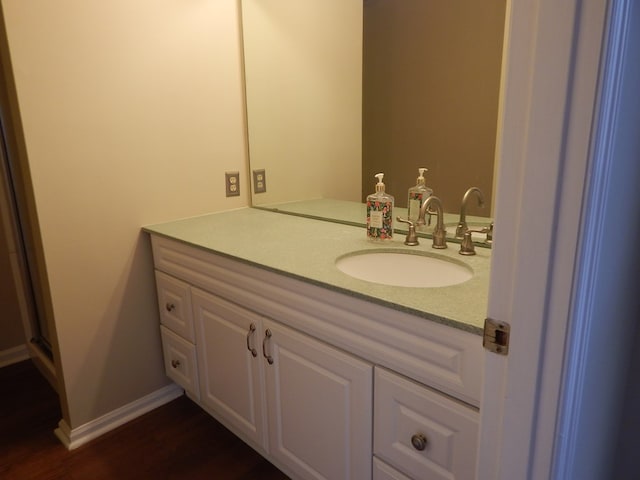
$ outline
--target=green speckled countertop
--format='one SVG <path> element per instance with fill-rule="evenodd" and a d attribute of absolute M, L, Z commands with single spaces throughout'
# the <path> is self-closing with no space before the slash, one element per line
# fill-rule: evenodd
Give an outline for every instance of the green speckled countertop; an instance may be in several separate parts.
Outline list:
<path fill-rule="evenodd" d="M 464 257 L 458 254 L 459 245 L 452 242 L 446 250 L 432 249 L 430 239 L 420 239 L 420 246 L 410 247 L 404 246 L 404 235 L 396 234 L 391 242 L 381 244 L 368 241 L 363 227 L 354 226 L 277 213 L 253 208 L 216 213 L 144 227 L 144 231 L 173 239 L 259 267 L 305 281 L 349 295 L 370 301 L 476 334 L 481 334 L 486 313 L 491 249 L 476 248 L 477 255 Z M 375 250 L 380 248 L 407 250 L 416 253 L 421 252 L 467 264 L 475 272 L 471 279 L 458 285 L 430 288 L 396 287 L 381 285 L 353 278 L 340 271 L 335 265 L 336 258 L 354 251 Z"/>

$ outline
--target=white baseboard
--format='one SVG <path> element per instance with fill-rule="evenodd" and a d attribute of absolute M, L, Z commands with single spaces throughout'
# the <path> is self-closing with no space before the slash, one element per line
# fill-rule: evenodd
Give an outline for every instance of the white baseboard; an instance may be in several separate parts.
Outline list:
<path fill-rule="evenodd" d="M 64 419 L 59 422 L 58 428 L 53 431 L 60 441 L 64 444 L 67 449 L 72 450 L 144 414 L 169 402 L 182 395 L 184 392 L 182 388 L 175 384 L 171 384 L 165 387 L 126 405 L 104 415 L 77 428 L 71 429 Z"/>
<path fill-rule="evenodd" d="M 4 350 L 0 351 L 0 368 L 29 359 L 30 358 L 29 351 L 26 345 L 19 345 L 19 346 Z"/>

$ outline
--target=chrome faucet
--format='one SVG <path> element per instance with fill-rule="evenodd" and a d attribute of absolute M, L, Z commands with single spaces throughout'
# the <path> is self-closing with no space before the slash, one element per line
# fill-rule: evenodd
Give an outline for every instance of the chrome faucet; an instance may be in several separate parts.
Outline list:
<path fill-rule="evenodd" d="M 432 205 L 435 207 L 437 218 L 436 226 L 433 232 L 433 239 L 432 248 L 441 249 L 447 248 L 446 239 L 446 232 L 443 220 L 443 209 L 441 200 L 438 197 L 431 195 L 422 203 L 416 223 L 418 226 L 426 224 L 425 217 L 429 212 Z"/>
<path fill-rule="evenodd" d="M 458 224 L 456 228 L 455 236 L 459 238 L 464 236 L 464 233 L 468 230 L 468 226 L 466 220 L 466 207 L 469 200 L 472 194 L 476 194 L 478 200 L 478 204 L 480 207 L 484 207 L 484 197 L 481 190 L 477 187 L 470 187 L 465 193 L 462 200 L 460 212 L 460 216 Z"/>

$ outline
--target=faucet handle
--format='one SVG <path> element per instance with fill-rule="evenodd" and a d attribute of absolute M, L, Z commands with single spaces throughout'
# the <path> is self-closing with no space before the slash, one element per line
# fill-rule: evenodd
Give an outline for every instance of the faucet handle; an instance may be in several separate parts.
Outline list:
<path fill-rule="evenodd" d="M 409 246 L 413 246 L 420 245 L 416 234 L 415 225 L 411 220 L 403 219 L 399 216 L 395 218 L 399 222 L 408 224 L 408 232 L 404 244 Z"/>
<path fill-rule="evenodd" d="M 490 228 L 484 228 L 480 230 L 474 230 L 468 229 L 464 232 L 462 241 L 460 247 L 459 254 L 468 256 L 476 254 L 475 246 L 472 240 L 472 233 L 488 233 Z"/>
<path fill-rule="evenodd" d="M 492 221 L 489 226 L 486 233 L 486 243 L 492 243 L 493 239 L 494 222 Z"/>

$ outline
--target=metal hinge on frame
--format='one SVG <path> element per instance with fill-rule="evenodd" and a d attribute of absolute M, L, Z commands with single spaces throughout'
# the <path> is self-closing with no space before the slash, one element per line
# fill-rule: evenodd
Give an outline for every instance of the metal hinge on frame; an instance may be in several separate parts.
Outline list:
<path fill-rule="evenodd" d="M 483 347 L 486 349 L 497 354 L 506 355 L 508 354 L 509 347 L 510 325 L 506 323 L 497 321 L 487 317 L 484 324 Z"/>

